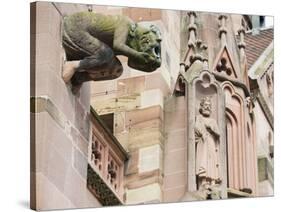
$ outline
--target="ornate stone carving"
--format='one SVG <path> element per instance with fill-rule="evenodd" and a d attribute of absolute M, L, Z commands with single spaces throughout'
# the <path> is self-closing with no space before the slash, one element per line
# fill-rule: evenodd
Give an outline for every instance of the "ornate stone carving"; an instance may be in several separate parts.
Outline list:
<path fill-rule="evenodd" d="M 247 98 L 246 96 L 246 106 L 248 107 L 250 115 L 251 114 L 253 114 L 253 109 L 255 105 L 254 106 L 254 102 L 252 96 L 248 96 Z"/>
<path fill-rule="evenodd" d="M 188 12 L 189 20 L 188 31 L 189 29 L 189 35 L 188 46 L 189 48 L 194 47 L 195 47 L 195 43 L 197 31 L 197 27 L 195 23 L 195 19 L 197 16 L 195 12 L 191 11 L 192 12 Z"/>
<path fill-rule="evenodd" d="M 219 153 L 219 149 L 220 131 L 218 126 L 216 120 L 210 117 L 211 113 L 212 113 L 211 108 L 212 106 L 210 97 L 205 97 L 201 99 L 199 113 L 200 114 L 196 116 L 195 123 L 194 131 L 195 135 L 196 151 L 196 174 L 198 181 L 198 187 L 209 185 L 220 184 L 221 182 Z"/>
<path fill-rule="evenodd" d="M 219 185 L 217 184 L 212 185 L 206 184 L 203 185 L 205 186 L 202 186 L 200 191 L 203 196 L 204 199 L 209 200 L 215 200 L 222 199 L 221 194 L 221 190 Z"/>
<path fill-rule="evenodd" d="M 114 192 L 111 191 L 111 190 L 106 184 L 100 176 L 94 171 L 90 165 L 88 165 L 88 169 L 87 184 L 88 189 L 96 196 L 103 206 L 120 205 L 122 205 L 122 203 Z"/>
<path fill-rule="evenodd" d="M 266 79 L 268 91 L 268 95 L 271 96 L 272 96 L 273 92 L 273 80 L 272 73 L 267 72 L 266 75 Z"/>
<path fill-rule="evenodd" d="M 194 61 L 198 60 L 202 61 L 207 58 L 206 53 L 207 48 L 208 48 L 206 44 L 203 44 L 202 40 L 198 39 L 195 42 L 195 48 L 194 46 L 195 54 L 190 56 L 190 63 L 191 65 Z"/>
<path fill-rule="evenodd" d="M 189 19 L 188 32 L 189 30 L 188 41 L 188 47 L 183 60 L 184 62 L 180 63 L 185 65 L 185 71 L 187 71 L 196 60 L 203 62 L 204 68 L 203 66 L 203 70 L 209 70 L 208 63 L 207 47 L 208 46 L 201 41 L 203 40 L 198 39 L 197 36 L 197 31 L 196 18 L 197 16 L 195 12 L 191 11 L 192 12 L 188 12 Z"/>
<path fill-rule="evenodd" d="M 213 68 L 215 72 L 215 74 L 218 73 L 221 77 L 225 77 L 227 79 L 219 79 L 224 81 L 227 80 L 236 79 L 239 77 L 240 79 L 240 75 L 239 72 L 237 72 L 235 67 L 232 61 L 233 61 L 227 46 L 223 46 L 225 47 L 222 47 L 217 56 L 214 63 Z"/>
<path fill-rule="evenodd" d="M 109 155 L 108 158 L 107 175 L 107 179 L 113 188 L 113 189 L 117 191 L 119 187 L 119 178 L 118 173 L 120 173 L 120 168 L 116 161 L 115 161 L 111 155 Z"/>
<path fill-rule="evenodd" d="M 220 29 L 219 27 L 219 37 L 221 40 L 221 46 L 225 46 L 227 43 L 226 34 L 227 36 L 227 29 L 226 24 L 227 16 L 225 15 L 219 15 L 218 20 L 219 18 L 220 23 L 219 24 Z"/>
<path fill-rule="evenodd" d="M 71 82 L 73 93 L 77 92 L 81 86 L 83 82 L 94 80 L 108 80 L 116 78 L 122 74 L 123 68 L 121 63 L 116 56 L 123 55 L 128 57 L 128 65 L 135 69 L 146 72 L 151 72 L 157 69 L 161 64 L 161 36 L 158 28 L 148 22 L 135 23 L 127 17 L 123 16 L 108 16 L 91 12 L 80 12 L 65 17 L 63 21 L 63 44 L 66 54 L 68 62 L 65 63 L 62 76 L 65 82 Z"/>
<path fill-rule="evenodd" d="M 217 63 L 216 70 L 219 72 L 224 72 L 229 76 L 231 75 L 233 71 L 231 67 L 228 63 L 228 62 L 225 58 L 221 58 L 221 59 L 218 64 Z"/>
<path fill-rule="evenodd" d="M 87 184 L 90 191 L 100 200 L 103 205 L 110 205 L 123 204 L 124 198 L 124 180 L 123 182 L 125 160 L 127 160 L 128 156 L 125 151 L 120 145 L 116 139 L 108 130 L 93 109 L 91 109 L 92 133 L 92 138 L 89 143 L 88 150 L 88 165 Z M 107 198 L 106 194 L 110 195 Z"/>
<path fill-rule="evenodd" d="M 91 160 L 98 170 L 101 171 L 102 169 L 103 164 L 102 164 L 104 153 L 104 147 L 98 140 L 95 135 L 92 136 L 91 149 Z"/>
<path fill-rule="evenodd" d="M 244 27 L 242 27 L 238 30 L 239 40 L 238 47 L 240 51 L 240 60 L 244 59 L 245 55 L 245 51 L 246 45 L 244 38 L 245 38 L 245 31 Z"/>

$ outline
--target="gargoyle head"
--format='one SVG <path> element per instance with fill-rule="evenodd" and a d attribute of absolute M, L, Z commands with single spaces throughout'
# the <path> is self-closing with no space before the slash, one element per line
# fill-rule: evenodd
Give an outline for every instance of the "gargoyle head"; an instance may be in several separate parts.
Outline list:
<path fill-rule="evenodd" d="M 150 23 L 146 22 L 139 22 L 141 23 L 132 24 L 129 32 L 129 36 L 127 41 L 127 45 L 139 52 L 147 53 L 149 56 L 146 63 L 140 61 L 132 58 L 128 58 L 128 65 L 133 68 L 139 70 L 146 72 L 151 72 L 155 70 L 159 67 L 161 66 L 161 42 L 162 40 L 160 32 L 158 28 Z"/>

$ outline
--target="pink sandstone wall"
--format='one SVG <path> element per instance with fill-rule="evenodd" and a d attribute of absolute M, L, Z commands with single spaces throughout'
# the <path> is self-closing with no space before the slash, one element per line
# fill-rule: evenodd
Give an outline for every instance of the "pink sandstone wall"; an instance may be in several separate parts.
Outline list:
<path fill-rule="evenodd" d="M 40 210 L 92 207 L 100 206 L 100 204 L 92 194 L 86 188 L 88 138 L 90 134 L 89 127 L 90 93 L 90 84 L 85 82 L 79 94 L 75 96 L 71 93 L 70 86 L 65 84 L 61 77 L 62 65 L 64 58 L 64 52 L 61 43 L 61 23 L 62 15 L 67 14 L 87 9 L 85 5 L 66 4 L 41 2 L 31 4 L 31 41 L 34 49 L 31 49 L 31 95 L 32 97 L 31 129 L 31 208 Z"/>
<path fill-rule="evenodd" d="M 119 79 L 101 82 L 93 82 L 91 90 L 91 103 L 97 112 L 101 114 L 114 113 L 114 134 L 131 156 L 125 174 L 126 204 L 157 202 L 163 201 L 164 177 L 163 170 L 164 162 L 166 155 L 164 147 L 164 142 L 165 138 L 164 131 L 164 116 L 165 98 L 173 92 L 178 73 L 179 55 L 179 20 L 180 16 L 178 11 L 155 10 L 136 8 L 107 8 L 107 13 L 120 11 L 131 18 L 135 21 L 153 21 L 155 25 L 159 27 L 163 37 L 162 46 L 162 64 L 160 68 L 152 73 L 147 73 L 135 70 L 127 66 L 127 59 L 124 57 L 119 57 L 125 70 Z"/>
<path fill-rule="evenodd" d="M 187 128 L 187 110 L 186 99 L 184 96 L 180 97 L 171 96 L 166 99 L 165 104 L 164 117 L 165 115 L 165 140 L 164 163 L 164 182 L 163 186 L 164 198 L 164 202 L 175 202 L 179 201 L 185 193 L 187 188 L 187 156 L 187 136 L 186 132 Z"/>

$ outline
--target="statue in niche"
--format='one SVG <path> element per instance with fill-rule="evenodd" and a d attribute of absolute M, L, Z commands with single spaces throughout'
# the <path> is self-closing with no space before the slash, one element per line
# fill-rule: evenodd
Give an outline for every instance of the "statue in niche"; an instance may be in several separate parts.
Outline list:
<path fill-rule="evenodd" d="M 161 37 L 159 29 L 154 25 L 148 22 L 135 23 L 126 16 L 117 15 L 113 16 L 100 14 L 92 12 L 80 12 L 64 17 L 63 22 L 63 44 L 68 62 L 64 64 L 62 77 L 65 82 L 71 82 L 73 93 L 77 92 L 80 88 L 83 82 L 92 80 L 97 81 L 114 79 L 118 77 L 122 74 L 123 70 L 122 64 L 116 56 L 121 55 L 128 57 L 128 66 L 135 69 L 146 72 L 151 72 L 157 69 L 161 64 Z"/>
<path fill-rule="evenodd" d="M 219 147 L 220 131 L 218 126 L 216 120 L 210 117 L 212 108 L 211 100 L 208 96 L 201 99 L 199 111 L 199 115 L 196 116 L 194 131 L 195 132 L 196 154 L 196 169 L 197 185 L 199 190 L 207 188 L 207 189 L 212 187 L 221 183 L 220 170 Z"/>

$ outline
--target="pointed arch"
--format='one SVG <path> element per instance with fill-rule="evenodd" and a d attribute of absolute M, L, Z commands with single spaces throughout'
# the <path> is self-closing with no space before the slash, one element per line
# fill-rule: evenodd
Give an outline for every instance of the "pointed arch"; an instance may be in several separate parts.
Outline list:
<path fill-rule="evenodd" d="M 222 84 L 222 87 L 225 95 L 226 117 L 226 132 L 227 136 L 226 137 L 227 142 L 228 174 L 228 187 L 238 190 L 242 189 L 247 188 L 247 172 L 246 149 L 244 141 L 245 139 L 245 131 L 244 103 L 242 98 L 236 91 L 234 87 L 230 82 L 227 81 Z"/>

